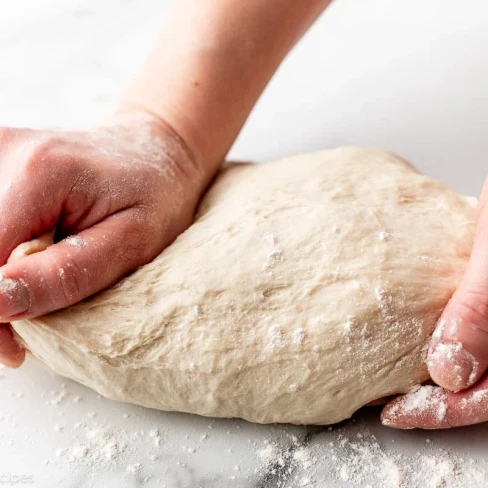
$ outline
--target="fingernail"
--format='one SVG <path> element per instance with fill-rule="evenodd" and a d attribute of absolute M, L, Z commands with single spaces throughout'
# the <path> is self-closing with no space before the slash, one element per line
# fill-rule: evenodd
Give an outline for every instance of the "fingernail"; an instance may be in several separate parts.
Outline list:
<path fill-rule="evenodd" d="M 411 429 L 414 428 L 407 424 L 402 417 L 401 404 L 402 406 L 402 398 L 400 398 L 395 401 L 384 408 L 381 415 L 381 421 L 382 425 L 392 428 L 401 429 Z"/>
<path fill-rule="evenodd" d="M 471 353 L 466 350 L 460 342 L 439 342 L 433 346 L 429 352 L 427 362 L 432 379 L 439 385 L 445 388 L 455 392 L 459 391 L 473 385 L 477 381 L 479 365 L 477 360 Z"/>
<path fill-rule="evenodd" d="M 0 317 L 8 322 L 9 318 L 24 312 L 30 308 L 30 296 L 26 284 L 20 278 L 19 280 L 7 278 L 0 274 Z"/>
<path fill-rule="evenodd" d="M 415 428 L 415 427 L 403 422 L 399 421 L 398 419 L 392 418 L 390 418 L 387 413 L 384 417 L 382 415 L 381 421 L 382 425 L 391 428 L 405 430 L 411 430 Z"/>

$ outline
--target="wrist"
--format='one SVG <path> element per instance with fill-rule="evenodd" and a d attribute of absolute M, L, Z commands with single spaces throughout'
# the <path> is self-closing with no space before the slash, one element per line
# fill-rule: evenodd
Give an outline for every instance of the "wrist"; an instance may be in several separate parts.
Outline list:
<path fill-rule="evenodd" d="M 167 120 L 156 113 L 138 104 L 123 99 L 110 116 L 109 124 L 129 128 L 132 137 L 137 137 L 137 132 L 141 133 L 141 143 L 144 144 L 145 138 L 150 137 L 164 147 L 164 155 L 174 163 L 183 176 L 200 196 L 216 172 L 210 172 L 205 165 L 202 155 L 194 145 L 190 145 L 184 137 Z"/>

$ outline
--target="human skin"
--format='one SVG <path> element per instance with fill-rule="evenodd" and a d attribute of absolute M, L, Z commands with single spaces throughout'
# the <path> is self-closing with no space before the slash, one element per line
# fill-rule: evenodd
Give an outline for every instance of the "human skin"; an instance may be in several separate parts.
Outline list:
<path fill-rule="evenodd" d="M 383 422 L 390 427 L 434 429 L 475 424 L 488 421 L 488 376 L 486 372 L 488 364 L 488 179 L 483 189 L 478 210 L 477 231 L 470 261 L 466 272 L 460 285 L 453 295 L 443 313 L 431 340 L 427 358 L 427 363 L 431 377 L 439 387 L 436 391 L 436 398 L 445 403 L 446 413 L 441 422 L 436 416 L 434 403 L 430 409 L 417 411 L 402 408 L 401 398 L 392 401 L 385 408 L 382 414 Z"/>
<path fill-rule="evenodd" d="M 17 367 L 24 361 L 25 352 L 16 342 L 8 322 L 44 314 L 69 306 L 107 287 L 142 264 L 149 262 L 190 225 L 199 199 L 216 172 L 265 86 L 287 53 L 327 5 L 330 0 L 265 0 L 179 0 L 173 2 L 171 13 L 147 60 L 124 95 L 106 126 L 83 132 L 0 128 L 0 164 L 2 175 L 0 210 L 3 219 L 0 234 L 0 359 L 6 366 Z M 43 251 L 7 264 L 8 255 L 20 244 L 42 235 L 56 227 L 56 243 Z M 65 238 L 76 234 L 78 240 Z"/>

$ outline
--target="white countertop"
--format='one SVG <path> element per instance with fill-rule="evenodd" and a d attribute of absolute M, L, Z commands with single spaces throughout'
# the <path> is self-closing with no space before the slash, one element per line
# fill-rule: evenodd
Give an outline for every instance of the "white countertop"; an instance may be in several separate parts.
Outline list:
<path fill-rule="evenodd" d="M 354 420 L 329 429 L 286 426 L 262 426 L 234 420 L 216 420 L 181 414 L 160 412 L 112 402 L 30 361 L 18 371 L 0 370 L 0 486 L 14 486 L 54 487 L 241 487 L 358 486 L 393 487 L 488 486 L 487 425 L 441 432 L 393 432 L 379 425 L 379 410 L 373 408 L 357 414 Z M 337 0 L 286 60 L 260 101 L 230 155 L 238 159 L 262 160 L 341 145 L 383 145 L 406 157 L 426 173 L 465 193 L 478 195 L 488 170 L 488 7 L 484 1 L 426 0 Z M 41 127 L 50 125 L 76 127 L 90 124 L 108 110 L 120 90 L 142 60 L 163 19 L 169 2 L 162 0 L 43 0 L 4 1 L 0 16 L 0 124 Z"/>

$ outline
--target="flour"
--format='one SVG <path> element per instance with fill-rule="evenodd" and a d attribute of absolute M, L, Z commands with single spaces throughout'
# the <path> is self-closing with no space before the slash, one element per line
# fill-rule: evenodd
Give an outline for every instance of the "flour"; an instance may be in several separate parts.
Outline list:
<path fill-rule="evenodd" d="M 70 236 L 66 238 L 65 237 L 64 242 L 67 244 L 79 250 L 85 248 L 88 244 L 85 240 L 78 236 Z"/>
<path fill-rule="evenodd" d="M 488 400 L 488 390 L 487 389 L 483 390 L 474 391 L 468 398 L 463 398 L 460 402 L 460 407 L 463 409 L 475 407 L 479 407 L 479 404 L 484 403 Z"/>
<path fill-rule="evenodd" d="M 300 345 L 303 343 L 305 335 L 304 329 L 302 328 L 298 328 L 293 331 L 293 335 L 292 340 L 294 344 Z"/>
<path fill-rule="evenodd" d="M 49 397 L 49 399 L 45 401 L 45 405 L 58 406 L 64 402 L 65 402 L 69 395 L 69 394 L 66 390 L 66 386 L 63 386 L 60 390 L 49 392 L 50 399 Z"/>
<path fill-rule="evenodd" d="M 352 328 L 354 324 L 353 320 L 349 319 L 341 326 L 342 328 L 342 334 L 348 336 L 351 332 Z"/>
<path fill-rule="evenodd" d="M 136 463 L 138 464 L 132 464 L 127 466 L 126 470 L 128 473 L 135 474 L 139 474 L 142 468 L 142 464 L 140 463 Z"/>
<path fill-rule="evenodd" d="M 268 271 L 282 261 L 283 257 L 283 253 L 282 249 L 278 246 L 277 241 L 278 243 L 277 237 L 273 234 L 267 233 L 262 237 L 267 245 L 268 249 L 266 260 L 263 266 L 263 270 Z"/>
<path fill-rule="evenodd" d="M 471 397 L 471 401 L 477 403 L 483 402 L 487 400 L 488 398 L 488 390 L 484 389 L 486 390 L 479 390 L 472 393 Z"/>
<path fill-rule="evenodd" d="M 440 424 L 445 419 L 447 411 L 447 395 L 445 391 L 438 387 L 427 385 L 419 388 L 415 391 L 404 396 L 389 410 L 388 418 L 384 419 L 383 423 L 387 425 L 396 418 L 399 413 L 421 417 L 426 414 L 433 415 L 435 420 Z"/>
<path fill-rule="evenodd" d="M 9 297 L 13 297 L 18 290 L 21 285 L 17 280 L 6 278 L 1 274 L 0 275 L 0 293 L 1 293 Z"/>
<path fill-rule="evenodd" d="M 283 345 L 284 336 L 280 326 L 275 324 L 269 327 L 268 334 L 269 340 L 268 344 L 268 348 L 273 350 L 274 349 Z"/>
<path fill-rule="evenodd" d="M 477 359 L 462 346 L 461 342 L 453 342 L 445 343 L 439 342 L 434 347 L 432 351 L 428 354 L 427 362 L 430 368 L 449 362 L 448 368 L 453 363 L 458 363 L 452 370 L 457 374 L 453 379 L 453 386 L 456 390 L 460 390 L 470 385 L 474 384 L 478 376 L 479 366 Z M 434 339 L 439 339 L 439 335 L 434 335 Z M 442 324 L 439 328 L 441 331 L 444 326 Z M 465 377 L 467 369 L 470 373 Z"/>
<path fill-rule="evenodd" d="M 385 488 L 439 488 L 443 487 L 458 488 L 485 488 L 485 476 L 473 458 L 459 458 L 442 449 L 436 448 L 428 438 L 429 453 L 420 446 L 418 451 L 408 455 L 402 454 L 383 447 L 378 439 L 365 427 L 351 423 L 347 428 L 341 427 L 318 435 L 316 442 L 296 439 L 281 449 L 277 442 L 265 441 L 264 446 L 256 451 L 263 464 L 263 469 L 274 482 L 269 486 L 284 486 L 292 488 L 307 486 L 318 488 L 329 486 L 331 477 L 340 487 Z"/>

